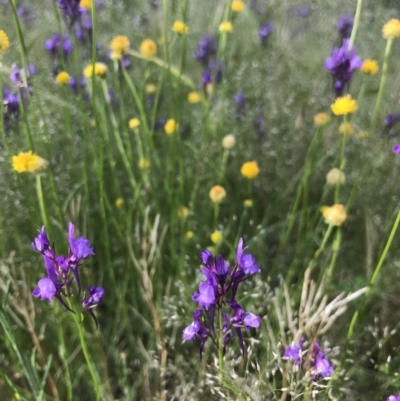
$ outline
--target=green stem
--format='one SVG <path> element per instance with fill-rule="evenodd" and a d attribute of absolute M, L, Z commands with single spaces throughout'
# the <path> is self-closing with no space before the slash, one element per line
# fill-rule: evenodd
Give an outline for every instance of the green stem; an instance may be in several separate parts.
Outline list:
<path fill-rule="evenodd" d="M 382 73 L 380 85 L 379 90 L 377 97 L 373 114 L 371 121 L 371 127 L 372 133 L 375 129 L 377 119 L 377 115 L 382 99 L 386 81 L 387 70 L 388 66 L 388 62 L 390 54 L 393 41 L 393 39 L 388 39 L 387 42 L 384 56 L 384 60 L 382 69 Z"/>
<path fill-rule="evenodd" d="M 347 334 L 346 343 L 343 355 L 345 355 L 348 347 L 349 342 L 353 335 L 355 326 L 357 322 L 360 312 L 363 308 L 366 301 L 371 292 L 372 287 L 374 284 L 379 274 L 381 268 L 386 258 L 387 254 L 389 250 L 400 222 L 400 211 L 399 209 L 396 219 L 394 223 L 390 234 L 384 249 L 381 255 L 374 272 L 371 278 L 367 289 L 364 297 L 359 307 L 354 314 Z"/>
<path fill-rule="evenodd" d="M 316 252 L 315 253 L 311 261 L 309 266 L 310 272 L 314 269 L 316 263 L 319 257 L 325 248 L 327 242 L 332 231 L 333 227 L 333 225 L 329 224 L 328 228 L 326 231 L 320 246 Z"/>
<path fill-rule="evenodd" d="M 347 116 L 344 116 L 344 118 L 343 123 L 345 128 L 344 129 L 342 135 L 341 147 L 341 151 L 339 164 L 339 168 L 342 172 L 343 171 L 345 163 L 345 155 L 344 157 L 346 140 L 348 135 L 346 131 L 347 120 Z M 339 203 L 340 186 L 341 186 L 339 181 L 336 186 L 335 193 L 335 204 Z"/>
<path fill-rule="evenodd" d="M 223 352 L 223 323 L 222 308 L 219 308 L 219 336 L 218 352 L 219 360 L 219 374 L 221 383 L 223 383 L 223 373 L 224 369 Z"/>
<path fill-rule="evenodd" d="M 358 0 L 357 5 L 354 21 L 354 22 L 348 48 L 349 50 L 350 51 L 353 46 L 355 41 L 355 37 L 357 32 L 360 20 L 361 11 L 362 5 L 362 0 Z"/>
<path fill-rule="evenodd" d="M 48 223 L 47 215 L 45 205 L 42 186 L 41 180 L 41 176 L 40 174 L 36 174 L 36 188 L 38 201 L 42 220 L 45 226 L 48 233 L 52 230 L 51 229 Z M 52 236 L 49 233 L 50 237 Z"/>
<path fill-rule="evenodd" d="M 101 392 L 98 378 L 94 369 L 92 360 L 89 354 L 80 319 L 81 314 L 73 313 L 74 320 L 77 328 L 80 342 L 85 359 L 91 376 L 96 396 L 96 401 L 100 401 L 100 396 Z M 71 299 L 67 297 L 67 302 L 70 309 L 72 309 Z"/>
<path fill-rule="evenodd" d="M 334 268 L 335 268 L 337 258 L 339 249 L 340 247 L 342 235 L 341 234 L 341 230 L 342 229 L 338 228 L 334 241 L 332 245 L 332 251 L 333 253 L 330 265 L 329 266 L 327 273 L 327 283 L 330 283 Z"/>

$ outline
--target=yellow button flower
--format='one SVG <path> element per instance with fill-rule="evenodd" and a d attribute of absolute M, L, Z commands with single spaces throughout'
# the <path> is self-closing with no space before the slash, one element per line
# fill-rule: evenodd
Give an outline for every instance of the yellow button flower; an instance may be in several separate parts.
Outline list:
<path fill-rule="evenodd" d="M 151 163 L 148 159 L 144 158 L 140 158 L 142 159 L 139 159 L 138 163 L 138 167 L 143 170 L 143 169 L 147 169 L 150 168 L 151 164 Z"/>
<path fill-rule="evenodd" d="M 246 178 L 251 180 L 252 179 L 256 178 L 260 171 L 258 165 L 256 161 L 250 161 L 243 164 L 240 171 L 243 177 L 244 176 Z"/>
<path fill-rule="evenodd" d="M 155 56 L 157 52 L 157 46 L 155 42 L 153 40 L 149 39 L 146 39 L 141 43 L 140 48 L 140 52 L 143 56 L 147 58 L 151 58 Z"/>
<path fill-rule="evenodd" d="M 236 144 L 236 140 L 234 135 L 233 134 L 229 134 L 225 136 L 224 137 L 222 140 L 222 144 L 223 148 L 229 150 L 233 148 L 234 148 L 235 144 Z"/>
<path fill-rule="evenodd" d="M 233 12 L 239 12 L 243 11 L 244 7 L 245 7 L 245 3 L 243 1 L 239 0 L 234 0 L 232 3 L 231 8 Z"/>
<path fill-rule="evenodd" d="M 233 31 L 233 27 L 231 22 L 229 21 L 225 21 L 227 22 L 222 22 L 219 26 L 219 30 L 220 32 L 224 32 L 229 33 Z"/>
<path fill-rule="evenodd" d="M 183 206 L 179 208 L 177 212 L 178 217 L 184 219 L 188 217 L 189 215 L 189 208 L 185 206 Z"/>
<path fill-rule="evenodd" d="M 63 71 L 58 74 L 57 75 L 55 79 L 57 84 L 62 85 L 62 86 L 68 84 L 68 83 L 70 79 L 70 75 L 66 72 Z"/>
<path fill-rule="evenodd" d="M 178 34 L 182 35 L 186 35 L 189 33 L 189 29 L 187 25 L 184 22 L 180 21 L 175 21 L 173 25 L 173 26 L 172 30 Z"/>
<path fill-rule="evenodd" d="M 165 132 L 167 135 L 171 135 L 178 131 L 179 129 L 179 124 L 173 119 L 168 119 L 164 127 Z"/>
<path fill-rule="evenodd" d="M 9 46 L 10 45 L 8 36 L 6 34 L 3 30 L 0 30 L 0 54 L 4 52 Z"/>
<path fill-rule="evenodd" d="M 338 127 L 339 134 L 349 136 L 353 135 L 355 130 L 353 124 L 349 122 L 345 122 L 345 123 L 340 124 L 339 129 Z"/>
<path fill-rule="evenodd" d="M 365 59 L 360 69 L 363 73 L 370 75 L 375 75 L 378 73 L 379 69 L 378 64 L 375 60 L 371 59 Z"/>
<path fill-rule="evenodd" d="M 104 78 L 107 72 L 107 67 L 104 63 L 98 62 L 97 61 L 94 65 L 90 64 L 84 69 L 83 74 L 85 78 L 90 79 L 94 73 L 95 77 Z"/>
<path fill-rule="evenodd" d="M 212 202 L 215 203 L 221 203 L 224 198 L 225 198 L 227 194 L 225 189 L 221 186 L 220 185 L 216 185 L 212 187 L 209 192 L 209 196 Z"/>
<path fill-rule="evenodd" d="M 250 199 L 246 199 L 243 203 L 244 207 L 248 208 L 252 208 L 253 206 L 253 201 Z"/>
<path fill-rule="evenodd" d="M 188 102 L 192 104 L 197 103 L 200 101 L 200 95 L 196 92 L 190 92 L 188 95 Z"/>
<path fill-rule="evenodd" d="M 342 185 L 345 183 L 346 179 L 345 175 L 342 170 L 338 168 L 334 168 L 330 170 L 326 176 L 326 180 L 327 184 L 334 187 L 335 186 Z"/>
<path fill-rule="evenodd" d="M 333 206 L 329 207 L 330 206 L 325 206 L 321 207 L 321 211 L 325 220 L 326 223 L 334 226 L 338 226 L 342 225 L 345 221 L 347 217 L 347 214 L 345 209 L 343 205 L 341 204 L 334 204 Z"/>
<path fill-rule="evenodd" d="M 80 0 L 79 6 L 82 8 L 87 9 L 85 10 L 90 10 L 92 6 L 92 0 Z"/>
<path fill-rule="evenodd" d="M 127 53 L 128 52 L 130 47 L 130 43 L 129 39 L 125 36 L 124 35 L 120 35 L 115 37 L 114 37 L 111 41 L 109 46 L 111 50 L 112 54 L 111 55 L 112 58 L 121 58 L 122 55 Z"/>
<path fill-rule="evenodd" d="M 130 129 L 134 129 L 140 126 L 140 120 L 137 118 L 133 118 L 129 120 L 129 127 Z"/>
<path fill-rule="evenodd" d="M 346 115 L 352 113 L 354 113 L 357 109 L 357 104 L 356 100 L 352 99 L 351 95 L 347 95 L 342 97 L 338 97 L 335 101 L 331 106 L 331 109 L 334 114 L 338 116 L 339 115 Z"/>
<path fill-rule="evenodd" d="M 317 113 L 314 117 L 314 125 L 317 127 L 322 127 L 329 123 L 330 118 L 328 114 L 324 112 L 319 112 L 321 113 Z"/>
<path fill-rule="evenodd" d="M 149 83 L 151 84 L 146 84 L 145 88 L 145 92 L 148 94 L 152 94 L 156 92 L 157 88 L 156 85 Z"/>
<path fill-rule="evenodd" d="M 194 232 L 190 230 L 188 231 L 187 231 L 185 235 L 186 237 L 186 239 L 192 239 L 194 235 Z"/>
<path fill-rule="evenodd" d="M 117 208 L 121 208 L 124 204 L 124 200 L 122 198 L 118 198 L 115 200 L 115 204 Z"/>
<path fill-rule="evenodd" d="M 217 244 L 221 242 L 222 238 L 222 233 L 219 231 L 214 231 L 211 235 L 210 237 L 212 242 L 215 244 Z"/>
<path fill-rule="evenodd" d="M 34 173 L 40 172 L 46 169 L 48 165 L 48 161 L 35 154 L 31 151 L 26 152 L 21 152 L 17 155 L 12 157 L 12 166 L 15 171 L 19 173 L 27 172 Z"/>
<path fill-rule="evenodd" d="M 400 38 L 400 20 L 396 19 L 392 19 L 389 21 L 383 26 L 382 31 L 383 37 L 386 39 L 393 39 Z"/>

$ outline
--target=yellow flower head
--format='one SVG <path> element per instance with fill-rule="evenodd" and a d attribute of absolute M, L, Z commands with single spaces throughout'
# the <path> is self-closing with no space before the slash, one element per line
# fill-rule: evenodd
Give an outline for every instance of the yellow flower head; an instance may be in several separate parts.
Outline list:
<path fill-rule="evenodd" d="M 242 175 L 246 178 L 251 180 L 252 179 L 256 178 L 260 171 L 258 165 L 256 161 L 250 161 L 243 164 L 240 171 Z"/>
<path fill-rule="evenodd" d="M 189 33 L 189 29 L 187 25 L 184 22 L 180 21 L 175 21 L 173 25 L 173 26 L 172 30 L 178 34 L 182 35 L 186 35 Z"/>
<path fill-rule="evenodd" d="M 12 166 L 15 171 L 19 173 L 26 172 L 36 173 L 43 171 L 47 168 L 48 164 L 46 160 L 35 154 L 31 151 L 26 152 L 21 152 L 17 155 L 12 157 Z"/>
<path fill-rule="evenodd" d="M 141 43 L 140 48 L 140 52 L 143 56 L 147 58 L 151 58 L 155 56 L 157 52 L 157 46 L 155 42 L 153 40 L 149 39 L 146 39 Z"/>
<path fill-rule="evenodd" d="M 345 183 L 346 179 L 345 175 L 342 170 L 338 168 L 334 168 L 330 170 L 326 176 L 326 181 L 328 185 L 333 186 L 343 185 Z"/>
<path fill-rule="evenodd" d="M 90 10 L 92 6 L 92 0 L 80 0 L 79 6 L 82 8 L 87 9 L 85 10 Z"/>
<path fill-rule="evenodd" d="M 168 119 L 164 127 L 165 132 L 167 135 L 171 135 L 178 131 L 179 129 L 179 124 L 173 119 Z"/>
<path fill-rule="evenodd" d="M 5 32 L 2 30 L 0 30 L 0 54 L 4 52 L 9 46 L 9 39 Z"/>
<path fill-rule="evenodd" d="M 338 129 L 339 133 L 339 134 L 349 136 L 353 135 L 355 130 L 353 124 L 349 122 L 345 122 L 341 124 L 340 125 Z"/>
<path fill-rule="evenodd" d="M 222 233 L 219 231 L 214 231 L 211 235 L 210 237 L 212 242 L 215 244 L 217 244 L 221 242 L 222 238 Z"/>
<path fill-rule="evenodd" d="M 253 201 L 250 199 L 246 199 L 243 203 L 244 207 L 248 208 L 252 208 L 253 206 Z"/>
<path fill-rule="evenodd" d="M 243 11 L 244 7 L 245 7 L 245 3 L 243 1 L 239 0 L 234 0 L 232 3 L 231 8 L 233 12 L 239 12 Z"/>
<path fill-rule="evenodd" d="M 229 21 L 224 21 L 226 22 L 222 22 L 219 26 L 219 30 L 220 32 L 224 32 L 228 33 L 232 32 L 233 28 L 232 23 Z"/>
<path fill-rule="evenodd" d="M 157 88 L 156 85 L 152 84 L 146 84 L 145 88 L 145 92 L 148 94 L 152 94 L 156 92 Z"/>
<path fill-rule="evenodd" d="M 360 69 L 363 73 L 370 75 L 375 75 L 378 73 L 379 69 L 378 64 L 375 60 L 371 59 L 365 59 Z"/>
<path fill-rule="evenodd" d="M 115 200 L 115 204 L 117 208 L 121 208 L 124 204 L 124 200 L 122 198 L 118 198 Z"/>
<path fill-rule="evenodd" d="M 98 77 L 100 78 L 104 78 L 107 72 L 107 67 L 104 63 L 98 62 L 97 62 L 93 65 L 94 64 L 90 64 L 84 68 L 83 74 L 85 78 L 89 79 L 91 78 L 93 74 Z"/>
<path fill-rule="evenodd" d="M 140 120 L 137 118 L 133 118 L 129 120 L 129 127 L 130 129 L 134 129 L 140 126 Z"/>
<path fill-rule="evenodd" d="M 68 84 L 69 80 L 70 80 L 70 76 L 67 72 L 63 71 L 58 74 L 57 75 L 55 79 L 57 84 L 61 85 L 65 85 Z"/>
<path fill-rule="evenodd" d="M 360 131 L 358 135 L 360 137 L 358 138 L 363 138 L 363 139 L 367 137 L 368 135 L 369 134 L 365 131 Z"/>
<path fill-rule="evenodd" d="M 215 203 L 221 203 L 222 201 L 226 196 L 227 195 L 225 190 L 222 186 L 218 185 L 216 185 L 212 187 L 209 192 L 209 196 L 212 202 Z"/>
<path fill-rule="evenodd" d="M 383 37 L 386 39 L 393 39 L 400 38 L 400 20 L 396 19 L 392 19 L 389 21 L 383 26 L 382 31 Z"/>
<path fill-rule="evenodd" d="M 114 58 L 121 58 L 122 55 L 127 53 L 128 52 L 130 47 L 130 43 L 129 39 L 125 36 L 124 35 L 121 35 L 114 37 L 111 41 L 109 46 L 112 52 L 111 57 Z"/>
<path fill-rule="evenodd" d="M 347 214 L 345 209 L 343 205 L 341 204 L 335 204 L 332 206 L 325 206 L 321 207 L 321 211 L 325 220 L 326 223 L 334 226 L 338 226 L 342 225 L 345 221 L 347 217 Z"/>
<path fill-rule="evenodd" d="M 189 210 L 188 207 L 184 206 L 183 206 L 178 209 L 177 214 L 179 218 L 183 219 L 187 218 L 189 214 Z"/>
<path fill-rule="evenodd" d="M 329 122 L 330 118 L 328 114 L 324 112 L 319 112 L 321 113 L 317 113 L 314 117 L 314 123 L 316 127 L 322 127 L 326 125 Z"/>
<path fill-rule="evenodd" d="M 193 238 L 194 234 L 194 232 L 190 230 L 188 231 L 187 231 L 185 235 L 186 237 L 186 239 L 190 239 Z"/>
<path fill-rule="evenodd" d="M 331 109 L 334 114 L 338 116 L 339 115 L 346 115 L 352 113 L 354 113 L 357 109 L 357 104 L 356 100 L 352 99 L 351 95 L 347 95 L 342 97 L 338 97 L 335 101 L 331 106 Z"/>
<path fill-rule="evenodd" d="M 200 101 L 200 94 L 199 96 L 198 92 L 190 92 L 188 95 L 188 102 L 192 104 L 197 103 Z"/>
<path fill-rule="evenodd" d="M 151 164 L 151 163 L 148 159 L 144 158 L 140 158 L 138 162 L 138 167 L 143 170 L 143 169 L 147 169 L 150 168 Z"/>
<path fill-rule="evenodd" d="M 235 144 L 236 144 L 236 140 L 234 135 L 233 134 L 229 134 L 225 136 L 224 137 L 222 140 L 222 144 L 223 148 L 229 150 L 233 148 L 234 148 Z"/>

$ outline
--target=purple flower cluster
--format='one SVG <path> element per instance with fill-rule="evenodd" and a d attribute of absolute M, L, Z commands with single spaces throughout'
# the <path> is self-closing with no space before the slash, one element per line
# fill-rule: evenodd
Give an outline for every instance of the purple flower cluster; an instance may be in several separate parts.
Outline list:
<path fill-rule="evenodd" d="M 400 112 L 396 112 L 398 113 L 389 113 L 386 117 L 384 121 L 384 127 L 380 135 L 382 137 L 386 135 L 388 135 L 392 137 L 396 136 L 398 133 L 397 131 L 393 129 L 400 121 Z"/>
<path fill-rule="evenodd" d="M 349 84 L 351 80 L 353 73 L 362 66 L 362 61 L 356 54 L 356 47 L 354 46 L 349 50 L 349 40 L 345 39 L 343 42 L 342 47 L 338 48 L 335 47 L 332 51 L 331 57 L 326 60 L 324 66 L 331 74 L 333 78 L 333 88 L 336 96 L 340 96 Z"/>
<path fill-rule="evenodd" d="M 32 295 L 51 302 L 55 298 L 67 309 L 72 311 L 66 304 L 62 296 L 69 297 L 71 293 L 71 285 L 73 280 L 71 273 L 76 280 L 78 287 L 79 295 L 81 291 L 81 285 L 79 273 L 79 265 L 81 261 L 94 254 L 93 250 L 88 239 L 81 237 L 75 238 L 75 228 L 73 224 L 69 222 L 68 233 L 69 252 L 67 256 L 57 256 L 51 245 L 43 226 L 39 231 L 39 234 L 32 243 L 32 247 L 43 255 L 47 276 L 39 280 L 37 288 L 33 290 Z M 94 319 L 97 327 L 97 320 L 92 310 L 96 306 L 101 302 L 104 294 L 104 289 L 101 287 L 95 287 L 91 286 L 88 290 L 90 296 L 87 298 L 85 293 L 82 303 L 82 307 L 88 311 Z"/>
<path fill-rule="evenodd" d="M 321 351 L 321 347 L 319 342 L 315 342 L 311 348 L 307 352 L 303 351 L 304 339 L 303 337 L 298 344 L 300 345 L 291 345 L 286 348 L 284 353 L 284 357 L 291 361 L 297 366 L 301 367 L 311 372 L 311 379 L 314 380 L 331 376 L 334 370 L 329 360 L 324 357 L 330 350 Z"/>
<path fill-rule="evenodd" d="M 225 67 L 222 61 L 217 61 L 215 57 L 218 51 L 218 46 L 211 34 L 206 34 L 199 42 L 197 50 L 193 53 L 193 57 L 203 65 L 202 83 L 204 90 L 207 86 L 207 85 L 213 82 L 217 83 L 221 82 L 223 74 Z"/>
<path fill-rule="evenodd" d="M 387 401 L 400 401 L 400 394 L 396 395 L 398 396 L 392 395 L 390 395 L 387 399 Z"/>
<path fill-rule="evenodd" d="M 69 27 L 72 27 L 80 17 L 82 10 L 80 6 L 80 0 L 55 0 L 59 7 L 62 12 L 63 17 Z"/>
<path fill-rule="evenodd" d="M 352 15 L 342 15 L 339 20 L 337 24 L 337 29 L 341 37 L 342 41 L 350 38 L 354 22 L 354 19 Z"/>
<path fill-rule="evenodd" d="M 201 253 L 201 270 L 206 280 L 200 284 L 197 292 L 193 295 L 192 299 L 201 307 L 194 312 L 194 322 L 183 330 L 183 340 L 200 339 L 200 358 L 206 340 L 210 337 L 217 343 L 214 339 L 215 331 L 214 323 L 216 311 L 221 314 L 223 323 L 218 334 L 223 336 L 223 343 L 224 351 L 227 344 L 233 335 L 233 330 L 235 331 L 239 339 L 242 354 L 244 354 L 244 343 L 241 329 L 259 328 L 260 324 L 260 318 L 252 313 L 244 311 L 235 299 L 239 285 L 243 281 L 252 275 L 261 271 L 252 255 L 243 253 L 246 248 L 243 248 L 243 239 L 240 238 L 236 254 L 236 263 L 232 270 L 220 254 L 215 258 L 210 251 L 206 250 Z M 229 315 L 222 310 L 229 305 Z M 203 314 L 207 315 L 208 319 L 200 319 Z"/>
<path fill-rule="evenodd" d="M 53 59 L 58 57 L 65 58 L 73 51 L 73 44 L 64 33 L 64 36 L 57 33 L 53 35 L 53 37 L 45 41 L 44 47 L 51 55 Z"/>
<path fill-rule="evenodd" d="M 268 39 L 273 32 L 274 30 L 272 23 L 267 23 L 263 25 L 262 25 L 259 30 L 259 37 L 262 45 L 265 46 L 267 43 Z"/>

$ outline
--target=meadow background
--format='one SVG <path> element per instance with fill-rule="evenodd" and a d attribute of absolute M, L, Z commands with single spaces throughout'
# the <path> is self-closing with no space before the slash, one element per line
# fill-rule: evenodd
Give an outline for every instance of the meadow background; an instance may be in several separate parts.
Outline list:
<path fill-rule="evenodd" d="M 0 1 L 0 25 L 11 44 L 0 56 L 0 86 L 4 95 L 0 113 L 1 146 L 0 151 L 0 400 L 274 400 L 315 399 L 382 400 L 400 391 L 399 323 L 400 257 L 397 229 L 400 207 L 398 176 L 400 156 L 391 149 L 399 142 L 396 126 L 385 130 L 384 119 L 390 113 L 399 113 L 399 40 L 394 40 L 386 71 L 386 84 L 374 125 L 371 120 L 381 82 L 386 41 L 382 36 L 382 26 L 400 13 L 399 1 L 340 1 L 249 0 L 241 13 L 231 12 L 231 1 L 149 0 L 97 1 L 92 12 L 94 41 L 79 41 L 65 22 L 56 1 Z M 241 285 L 240 302 L 263 319 L 260 328 L 245 333 L 246 356 L 242 358 L 237 338 L 232 340 L 227 349 L 223 382 L 218 373 L 216 352 L 209 341 L 200 362 L 197 342 L 182 342 L 182 330 L 191 323 L 195 304 L 190 298 L 200 283 L 200 252 L 208 247 L 234 264 L 237 243 L 241 236 L 260 266 L 262 273 Z M 95 253 L 80 268 L 83 287 L 100 284 L 106 290 L 103 302 L 95 309 L 99 329 L 87 313 L 80 323 L 56 301 L 50 304 L 30 295 L 44 271 L 42 258 L 30 245 L 43 224 L 58 253 L 67 253 L 67 222 L 73 222 L 79 234 L 89 238 Z M 373 77 L 356 70 L 348 90 L 359 105 L 351 120 L 355 132 L 346 139 L 343 162 L 341 155 L 342 136 L 337 131 L 343 119 L 330 113 L 334 97 L 331 74 L 323 67 L 333 47 L 342 45 L 336 25 L 341 15 L 354 15 L 358 4 L 361 13 L 354 42 L 360 59 L 375 58 L 381 70 Z M 327 356 L 336 370 L 330 378 L 313 382 L 301 378 L 282 357 L 285 348 L 303 334 L 331 349 Z M 221 69 L 220 81 L 202 85 L 203 66 L 192 56 L 204 34 L 213 34 Z M 13 171 L 12 156 L 31 150 L 49 163 L 40 175 Z M 43 44 L 57 32 L 67 35 L 74 49 L 67 57 L 51 57 Z M 339 227 L 327 226 L 319 208 L 336 203 L 345 205 L 348 219 Z M 109 42 L 117 35 L 129 37 L 128 67 L 109 57 Z M 107 64 L 107 76 L 80 83 L 84 68 L 94 60 Z M 334 167 L 342 166 L 346 179 L 339 193 L 325 182 L 327 173 Z M 157 43 L 157 56 L 147 59 L 138 52 L 141 42 L 148 37 Z M 66 71 L 78 81 L 76 92 L 54 80 L 59 71 Z M 257 161 L 260 173 L 250 180 L 241 175 L 241 167 L 247 161 Z M 208 194 L 214 185 L 222 185 L 227 194 L 220 204 L 213 203 Z M 325 111 L 331 119 L 325 127 L 315 128 L 313 116 Z M 171 29 L 177 19 L 189 25 L 189 35 L 179 35 Z M 259 36 L 259 28 L 270 22 L 274 29 L 263 45 Z M 169 118 L 180 124 L 175 133 L 167 135 L 163 126 Z M 16 94 L 19 111 L 12 110 L 4 88 Z M 232 33 L 220 33 L 219 24 L 229 19 L 233 25 Z M 223 146 L 223 137 L 233 133 L 236 145 L 229 149 Z M 15 66 L 23 73 L 17 83 L 9 81 Z M 188 102 L 188 93 L 198 92 L 199 102 Z M 35 75 L 22 72 L 29 63 L 35 65 Z M 137 117 L 141 125 L 131 130 L 128 121 Z M 240 92 L 246 100 L 237 103 Z M 338 295 L 347 301 L 338 304 Z"/>

